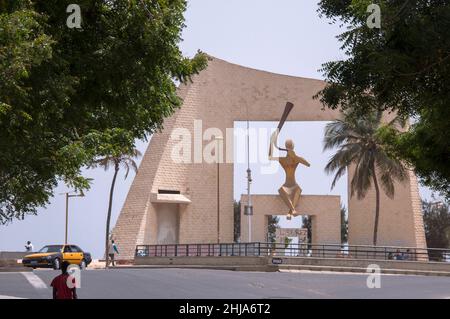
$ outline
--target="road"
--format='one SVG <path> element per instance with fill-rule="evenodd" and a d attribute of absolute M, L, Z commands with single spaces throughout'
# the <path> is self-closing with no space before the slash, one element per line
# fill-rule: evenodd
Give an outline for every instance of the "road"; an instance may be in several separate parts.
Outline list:
<path fill-rule="evenodd" d="M 92 298 L 115 298 L 122 299 L 133 298 L 192 299 L 196 298 L 205 299 L 252 299 L 275 298 L 441 298 L 450 299 L 450 277 L 381 275 L 381 288 L 368 289 L 366 283 L 367 275 L 359 274 L 296 272 L 276 272 L 272 273 L 254 272 L 239 272 L 219 270 L 179 269 L 110 269 L 108 270 L 86 270 L 81 272 L 81 287 L 78 291 L 79 298 L 87 299 Z M 51 298 L 50 281 L 60 272 L 52 270 L 36 270 L 28 273 L 0 273 L 0 298 Z"/>

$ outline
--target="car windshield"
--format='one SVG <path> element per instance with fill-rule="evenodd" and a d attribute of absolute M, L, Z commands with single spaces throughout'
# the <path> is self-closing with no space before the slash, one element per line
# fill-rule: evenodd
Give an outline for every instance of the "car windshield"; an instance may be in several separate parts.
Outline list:
<path fill-rule="evenodd" d="M 63 245 L 50 245 L 48 246 L 44 246 L 41 250 L 40 248 L 39 252 L 44 253 L 61 252 L 62 246 Z"/>

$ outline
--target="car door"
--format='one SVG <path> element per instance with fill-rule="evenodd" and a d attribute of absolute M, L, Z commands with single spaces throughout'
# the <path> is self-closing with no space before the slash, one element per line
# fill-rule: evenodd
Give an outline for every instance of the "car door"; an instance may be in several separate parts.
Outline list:
<path fill-rule="evenodd" d="M 75 263 L 80 264 L 84 257 L 83 251 L 77 246 L 73 245 L 71 245 L 71 249 L 73 254 L 74 262 Z"/>
<path fill-rule="evenodd" d="M 65 245 L 63 249 L 63 260 L 68 262 L 71 264 L 76 263 L 76 260 L 73 252 L 72 251 L 71 246 L 67 245 Z"/>

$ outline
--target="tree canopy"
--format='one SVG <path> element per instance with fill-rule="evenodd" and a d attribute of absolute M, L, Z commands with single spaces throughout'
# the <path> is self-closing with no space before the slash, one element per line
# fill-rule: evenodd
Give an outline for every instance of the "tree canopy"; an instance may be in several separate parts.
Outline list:
<path fill-rule="evenodd" d="M 89 181 L 80 175 L 80 169 L 100 156 L 117 153 L 133 149 L 135 139 L 144 139 L 163 127 L 164 118 L 171 115 L 181 102 L 176 93 L 176 83 L 184 83 L 206 66 L 206 56 L 200 52 L 192 59 L 184 57 L 179 48 L 184 21 L 185 0 L 78 0 L 82 18 L 81 29 L 67 27 L 66 20 L 69 15 L 65 10 L 72 1 L 50 0 L 43 1 L 23 0 L 0 0 L 0 223 L 6 223 L 14 219 L 36 213 L 36 208 L 46 204 L 59 180 L 78 189 L 89 188 Z"/>
<path fill-rule="evenodd" d="M 328 108 L 352 109 L 364 115 L 370 109 L 393 111 L 406 118 L 413 118 L 412 124 L 406 132 L 385 134 L 385 143 L 395 155 L 412 165 L 424 184 L 442 193 L 448 197 L 450 193 L 450 104 L 450 2 L 446 0 L 412 0 L 394 1 L 380 0 L 375 2 L 381 7 L 381 28 L 369 28 L 366 23 L 369 15 L 366 8 L 374 2 L 370 0 L 322 0 L 319 4 L 319 13 L 335 22 L 339 21 L 348 28 L 338 37 L 348 58 L 344 60 L 326 63 L 322 68 L 329 84 L 317 96 Z"/>
<path fill-rule="evenodd" d="M 448 202 L 443 202 L 435 203 L 427 201 L 423 201 L 422 204 L 424 215 L 424 221 L 425 233 L 428 247 L 433 248 L 450 248 L 450 210 Z"/>

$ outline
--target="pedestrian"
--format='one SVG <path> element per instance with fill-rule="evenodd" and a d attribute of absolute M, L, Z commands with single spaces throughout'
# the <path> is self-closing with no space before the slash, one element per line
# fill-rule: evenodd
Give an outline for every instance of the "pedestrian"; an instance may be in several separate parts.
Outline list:
<path fill-rule="evenodd" d="M 26 245 L 25 246 L 26 252 L 32 252 L 33 250 L 33 246 L 31 242 L 32 241 L 27 241 Z"/>
<path fill-rule="evenodd" d="M 115 256 L 119 254 L 119 252 L 117 246 L 114 241 L 115 240 L 111 240 L 111 242 L 108 249 L 109 258 L 112 265 L 112 266 L 116 266 L 115 261 Z M 109 263 L 108 264 L 109 266 Z"/>
<path fill-rule="evenodd" d="M 403 256 L 403 260 L 410 260 L 411 258 L 411 254 L 410 249 L 407 249 L 405 254 Z"/>
<path fill-rule="evenodd" d="M 75 286 L 74 278 L 69 275 L 67 271 L 70 264 L 66 261 L 61 262 L 61 268 L 62 274 L 59 275 L 52 280 L 51 285 L 53 288 L 53 299 L 78 299 Z M 72 281 L 72 287 L 69 287 L 68 279 Z"/>

